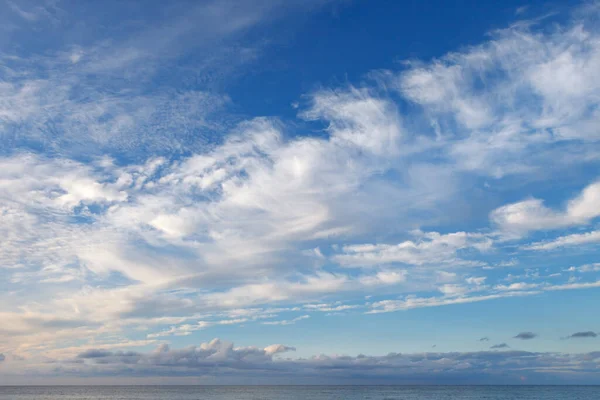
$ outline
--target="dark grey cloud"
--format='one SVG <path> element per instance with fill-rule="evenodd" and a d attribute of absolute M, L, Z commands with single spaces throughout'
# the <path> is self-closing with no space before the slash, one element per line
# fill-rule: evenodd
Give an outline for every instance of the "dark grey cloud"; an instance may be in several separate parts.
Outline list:
<path fill-rule="evenodd" d="M 512 338 L 524 340 L 529 340 L 534 338 L 538 336 L 538 335 L 532 332 L 521 332 Z"/>
<path fill-rule="evenodd" d="M 499 349 L 508 348 L 511 347 L 506 344 L 507 343 L 502 343 L 500 344 L 494 345 L 489 348 L 494 349 Z"/>
<path fill-rule="evenodd" d="M 487 341 L 491 340 L 487 337 L 483 337 L 478 340 L 481 342 Z"/>
<path fill-rule="evenodd" d="M 599 335 L 598 334 L 592 331 L 586 331 L 582 332 L 576 332 L 566 338 L 595 338 Z"/>
<path fill-rule="evenodd" d="M 120 365 L 134 364 L 138 363 L 143 357 L 140 353 L 130 351 L 128 352 L 119 351 L 113 352 L 100 349 L 91 349 L 78 355 L 76 360 L 72 360 L 75 362 L 80 361 L 84 359 L 92 361 L 96 364 L 122 364 Z"/>
<path fill-rule="evenodd" d="M 77 358 L 87 359 L 100 358 L 107 357 L 113 355 L 113 353 L 109 351 L 105 350 L 97 349 L 91 349 L 77 355 Z"/>

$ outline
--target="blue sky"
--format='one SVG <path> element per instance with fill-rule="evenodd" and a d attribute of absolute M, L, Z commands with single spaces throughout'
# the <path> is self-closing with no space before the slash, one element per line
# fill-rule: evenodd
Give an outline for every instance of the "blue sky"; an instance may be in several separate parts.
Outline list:
<path fill-rule="evenodd" d="M 597 2 L 351 1 L 263 1 L 123 2 L 3 1 L 0 21 L 0 291 L 0 384 L 54 383 L 600 383 L 597 305 L 600 301 L 600 175 L 600 6 Z"/>

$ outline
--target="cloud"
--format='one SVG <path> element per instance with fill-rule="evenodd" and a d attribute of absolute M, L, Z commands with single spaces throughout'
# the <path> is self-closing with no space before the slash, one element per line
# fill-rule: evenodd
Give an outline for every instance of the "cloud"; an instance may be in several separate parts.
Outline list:
<path fill-rule="evenodd" d="M 255 62 L 268 41 L 249 39 L 247 33 L 291 15 L 300 15 L 320 9 L 328 1 L 312 0 L 307 2 L 270 0 L 253 6 L 237 1 L 210 1 L 194 4 L 167 6 L 156 3 L 144 10 L 127 7 L 116 14 L 114 1 L 109 3 L 101 14 L 93 4 L 75 8 L 67 4 L 17 5 L 13 2 L 3 4 L 3 24 L 15 27 L 5 33 L 7 42 L 24 43 L 21 47 L 2 46 L 0 56 L 4 69 L 0 91 L 3 100 L 0 104 L 0 154 L 12 153 L 17 149 L 25 149 L 80 159 L 85 155 L 111 155 L 132 160 L 144 159 L 148 154 L 173 156 L 191 151 L 202 151 L 220 141 L 221 133 L 239 119 L 222 112 L 231 99 L 221 89 L 222 82 L 228 82 L 249 64 Z M 35 20 L 38 35 L 30 35 L 31 25 Z M 103 26 L 99 31 L 91 26 Z M 162 79 L 164 84 L 155 84 Z"/>
<path fill-rule="evenodd" d="M 109 351 L 100 349 L 91 349 L 77 355 L 77 358 L 89 359 L 92 358 L 101 358 L 111 356 L 113 355 L 113 353 Z"/>
<path fill-rule="evenodd" d="M 115 350 L 153 345 L 168 336 L 190 336 L 204 329 L 265 322 L 284 324 L 306 317 L 292 313 L 362 311 L 377 313 L 534 295 L 547 291 L 598 288 L 599 281 L 542 281 L 529 273 L 520 283 L 500 284 L 495 273 L 484 272 L 502 256 L 519 259 L 523 244 L 508 249 L 501 235 L 590 225 L 598 216 L 599 183 L 593 180 L 561 207 L 525 195 L 550 174 L 597 165 L 600 50 L 597 31 L 581 15 L 557 28 L 520 24 L 492 33 L 488 42 L 427 62 L 408 62 L 402 70 L 372 73 L 362 85 L 322 89 L 305 95 L 296 122 L 271 117 L 231 116 L 225 110 L 236 101 L 210 85 L 191 85 L 218 69 L 253 59 L 253 45 L 241 42 L 232 51 L 229 41 L 289 10 L 306 9 L 303 4 L 277 1 L 234 7 L 234 2 L 209 2 L 191 10 L 173 9 L 178 18 L 157 24 L 141 21 L 130 35 L 28 55 L 0 54 L 4 67 L 0 91 L 0 302 L 3 306 L 0 348 L 61 359 L 69 356 L 88 364 L 149 366 L 169 372 L 157 359 L 173 357 L 192 368 L 195 359 L 214 367 L 204 356 L 270 360 L 269 350 L 257 349 L 243 353 L 222 344 L 188 352 L 163 349 L 156 355 Z M 324 361 L 305 362 L 308 370 L 360 367 L 363 358 L 324 357 Z M 555 242 L 536 242 L 530 246 L 564 246 L 589 241 L 596 231 L 585 234 L 560 233 Z M 214 60 L 200 67 L 195 48 L 185 48 L 187 42 L 209 47 L 218 42 Z M 178 57 L 193 59 L 193 76 L 173 65 Z M 395 354 L 389 368 L 413 364 L 410 358 Z M 375 369 L 384 356 L 365 360 L 366 367 Z M 448 356 L 457 370 L 466 366 L 458 356 Z M 92 346 L 98 357 L 76 357 Z M 144 340 L 130 340 L 139 330 L 150 332 Z M 470 220 L 491 213 L 488 219 Z"/>
<path fill-rule="evenodd" d="M 479 286 L 469 287 L 465 287 L 458 285 L 442 285 L 438 290 L 442 292 L 444 296 L 432 297 L 420 297 L 412 294 L 406 296 L 402 299 L 391 299 L 374 302 L 369 304 L 371 310 L 367 313 L 378 313 L 393 312 L 417 308 L 430 307 L 436 307 L 449 305 L 462 304 L 506 298 L 537 295 L 545 291 L 554 291 L 587 289 L 600 287 L 600 281 L 592 281 L 589 282 L 552 284 L 548 282 L 543 284 L 533 283 L 518 282 L 508 285 L 497 285 L 492 288 Z M 522 334 L 526 336 L 532 332 L 523 332 Z"/>
<path fill-rule="evenodd" d="M 566 338 L 573 338 L 571 339 L 582 338 L 595 338 L 599 335 L 592 331 L 585 331 L 583 332 L 577 332 L 570 335 Z"/>
<path fill-rule="evenodd" d="M 584 273 L 591 272 L 600 271 L 600 263 L 592 263 L 590 264 L 586 264 L 578 267 L 572 266 L 565 270 L 567 272 L 579 272 Z"/>
<path fill-rule="evenodd" d="M 600 287 L 600 280 L 598 281 L 587 282 L 575 283 L 568 283 L 557 285 L 553 285 L 547 286 L 544 290 L 554 291 L 555 290 L 571 290 L 582 289 L 595 288 Z"/>
<path fill-rule="evenodd" d="M 4 354 L 0 353 L 0 362 L 3 362 L 5 359 L 6 358 Z"/>
<path fill-rule="evenodd" d="M 506 344 L 507 343 L 502 343 L 500 344 L 494 345 L 489 348 L 494 349 L 501 349 L 508 348 L 511 347 Z"/>
<path fill-rule="evenodd" d="M 359 355 L 355 356 L 322 354 L 306 358 L 283 358 L 281 354 L 296 350 L 292 347 L 278 344 L 261 348 L 252 346 L 236 347 L 231 343 L 218 339 L 206 343 L 176 350 L 164 343 L 148 353 L 136 352 L 110 351 L 97 352 L 97 357 L 88 358 L 82 355 L 77 363 L 70 359 L 55 359 L 34 365 L 39 376 L 45 376 L 52 373 L 52 369 L 58 367 L 70 377 L 89 376 L 90 372 L 100 373 L 105 376 L 189 376 L 210 378 L 212 382 L 243 382 L 250 379 L 263 383 L 268 381 L 281 383 L 294 376 L 297 382 L 308 383 L 379 382 L 459 382 L 516 383 L 524 376 L 537 383 L 551 380 L 566 382 L 580 381 L 597 382 L 596 369 L 600 360 L 600 354 L 596 352 L 578 354 L 540 353 L 520 351 L 498 351 L 400 354 L 395 352 L 380 356 Z M 13 375 L 9 372 L 5 379 L 10 379 Z"/>
<path fill-rule="evenodd" d="M 503 291 L 512 291 L 525 290 L 536 289 L 540 288 L 540 285 L 535 283 L 531 283 L 517 282 L 518 283 L 513 283 L 509 285 L 498 285 L 494 287 L 496 290 Z"/>
<path fill-rule="evenodd" d="M 593 231 L 581 234 L 573 234 L 565 236 L 561 236 L 555 239 L 548 241 L 534 243 L 523 247 L 528 250 L 534 250 L 538 251 L 551 250 L 564 247 L 584 245 L 587 244 L 600 243 L 600 231 Z"/>
<path fill-rule="evenodd" d="M 481 342 L 487 341 L 486 342 L 490 340 L 488 337 L 483 337 L 478 340 Z"/>
<path fill-rule="evenodd" d="M 473 249 L 479 251 L 487 251 L 491 246 L 492 240 L 482 234 L 460 232 L 445 234 L 441 234 L 437 232 L 422 232 L 418 231 L 413 234 L 418 238 L 417 242 L 410 240 L 395 245 L 373 244 L 366 244 L 343 246 L 341 254 L 334 255 L 333 259 L 341 265 L 351 267 L 365 267 L 393 263 L 401 263 L 411 265 L 417 265 L 447 263 L 470 263 L 456 257 L 458 250 Z"/>
<path fill-rule="evenodd" d="M 33 6 L 29 5 L 24 7 L 20 7 L 12 1 L 6 1 L 6 3 L 11 10 L 13 12 L 21 18 L 30 23 L 38 21 L 42 19 L 48 18 L 52 18 L 52 14 L 51 12 L 54 7 L 54 5 L 49 2 L 45 4 Z"/>
<path fill-rule="evenodd" d="M 509 175 L 532 173 L 551 164 L 547 157 L 557 156 L 570 164 L 575 160 L 566 154 L 561 155 L 552 148 L 552 143 L 562 140 L 571 141 L 577 140 L 594 142 L 598 139 L 596 126 L 599 115 L 587 107 L 598 102 L 595 96 L 600 86 L 600 80 L 593 69 L 600 64 L 600 49 L 596 41 L 597 31 L 585 22 L 585 17 L 576 19 L 562 29 L 542 32 L 535 28 L 539 25 L 530 21 L 492 32 L 492 40 L 459 52 L 455 52 L 429 63 L 411 62 L 407 72 L 393 77 L 392 82 L 405 97 L 422 107 L 438 139 L 449 141 L 447 155 L 453 159 L 455 168 L 498 178 Z M 566 221 L 544 213 L 539 203 L 520 204 L 530 212 L 539 211 L 531 225 L 520 221 L 521 228 L 563 225 Z M 585 213 L 577 214 L 580 209 L 571 215 L 572 221 L 586 219 Z M 597 4 L 588 9 L 590 15 L 597 15 Z"/>
<path fill-rule="evenodd" d="M 485 281 L 488 278 L 486 277 L 469 277 L 464 280 L 469 284 L 473 285 L 482 285 Z"/>
<path fill-rule="evenodd" d="M 537 334 L 530 332 L 522 332 L 518 334 L 513 338 L 524 340 L 528 340 L 533 339 L 538 336 Z"/>
<path fill-rule="evenodd" d="M 584 188 L 580 195 L 569 201 L 564 211 L 557 211 L 547 208 L 541 199 L 531 199 L 503 206 L 493 211 L 490 216 L 491 220 L 502 229 L 509 231 L 524 231 L 553 229 L 570 226 L 586 224 L 596 217 L 600 216 L 600 212 L 595 205 L 600 201 L 600 182 L 595 182 Z M 529 248 L 537 250 L 548 249 L 570 244 L 583 243 L 596 240 L 596 234 L 593 232 L 588 235 L 573 235 L 545 244 L 534 244 Z"/>
<path fill-rule="evenodd" d="M 170 336 L 187 336 L 197 331 L 206 329 L 214 326 L 233 325 L 239 325 L 252 320 L 252 318 L 234 318 L 232 319 L 217 320 L 207 321 L 205 320 L 197 322 L 193 324 L 186 323 L 178 326 L 172 326 L 167 330 L 155 333 L 148 334 L 146 338 L 151 339 Z M 262 316 L 258 315 L 253 318 L 258 319 Z"/>
<path fill-rule="evenodd" d="M 264 350 L 266 354 L 274 355 L 275 354 L 287 352 L 292 351 L 296 351 L 296 347 L 287 346 L 279 344 L 275 344 L 273 345 L 267 346 Z"/>
<path fill-rule="evenodd" d="M 302 115 L 306 118 L 311 120 L 324 119 L 330 121 L 329 131 L 333 134 L 333 143 L 349 144 L 366 150 L 377 155 L 384 156 L 396 153 L 398 144 L 402 134 L 401 122 L 396 107 L 388 101 L 374 97 L 366 90 L 352 88 L 348 91 L 324 91 L 316 93 L 312 98 L 311 108 Z"/>
<path fill-rule="evenodd" d="M 406 281 L 407 277 L 407 271 L 384 271 L 386 270 L 377 272 L 374 276 L 370 275 L 361 276 L 360 281 L 361 283 L 367 286 L 371 286 L 392 285 L 400 283 Z"/>
<path fill-rule="evenodd" d="M 299 321 L 304 320 L 310 318 L 310 316 L 308 315 L 303 315 L 290 320 L 270 321 L 266 321 L 261 324 L 268 325 L 292 325 Z"/>
<path fill-rule="evenodd" d="M 499 299 L 509 297 L 526 296 L 540 293 L 538 292 L 527 292 L 509 291 L 509 292 L 470 296 L 463 292 L 452 293 L 443 297 L 418 297 L 414 295 L 410 295 L 401 300 L 384 300 L 372 303 L 370 313 L 377 313 L 392 312 L 417 308 L 445 306 L 446 305 L 464 304 L 483 301 Z"/>
<path fill-rule="evenodd" d="M 166 367 L 171 366 L 183 366 L 189 368 L 200 368 L 220 365 L 233 368 L 242 368 L 246 364 L 253 365 L 273 362 L 273 355 L 296 350 L 296 348 L 279 344 L 271 345 L 264 348 L 250 347 L 234 347 L 232 343 L 216 338 L 209 342 L 179 350 L 171 350 L 169 346 L 164 344 L 155 349 L 152 353 L 145 354 L 136 352 L 113 352 L 101 350 L 90 350 L 79 355 L 76 357 L 88 360 L 96 364 L 147 364 Z"/>
<path fill-rule="evenodd" d="M 331 312 L 337 312 L 350 310 L 362 307 L 357 305 L 342 304 L 338 302 L 331 304 L 326 303 L 314 304 L 306 304 L 302 307 L 308 311 Z"/>

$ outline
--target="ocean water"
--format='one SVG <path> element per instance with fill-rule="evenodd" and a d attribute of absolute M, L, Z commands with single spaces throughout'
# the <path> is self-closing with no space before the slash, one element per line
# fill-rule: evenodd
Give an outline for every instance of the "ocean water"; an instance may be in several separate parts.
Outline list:
<path fill-rule="evenodd" d="M 600 399 L 600 386 L 233 386 L 70 386 L 24 387 L 0 387 L 0 400 L 98 400 L 102 399 L 119 400 L 292 400 L 505 400 L 588 400 Z"/>

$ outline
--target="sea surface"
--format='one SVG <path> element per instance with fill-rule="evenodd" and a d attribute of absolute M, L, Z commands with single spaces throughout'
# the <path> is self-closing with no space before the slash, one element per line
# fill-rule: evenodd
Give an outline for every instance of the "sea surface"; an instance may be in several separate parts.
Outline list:
<path fill-rule="evenodd" d="M 471 400 L 588 400 L 600 399 L 600 386 L 233 386 L 70 386 L 4 387 L 0 386 L 0 400 L 56 400 L 60 399 L 75 400 L 95 400 L 99 399 L 122 400 L 256 400 Z"/>

